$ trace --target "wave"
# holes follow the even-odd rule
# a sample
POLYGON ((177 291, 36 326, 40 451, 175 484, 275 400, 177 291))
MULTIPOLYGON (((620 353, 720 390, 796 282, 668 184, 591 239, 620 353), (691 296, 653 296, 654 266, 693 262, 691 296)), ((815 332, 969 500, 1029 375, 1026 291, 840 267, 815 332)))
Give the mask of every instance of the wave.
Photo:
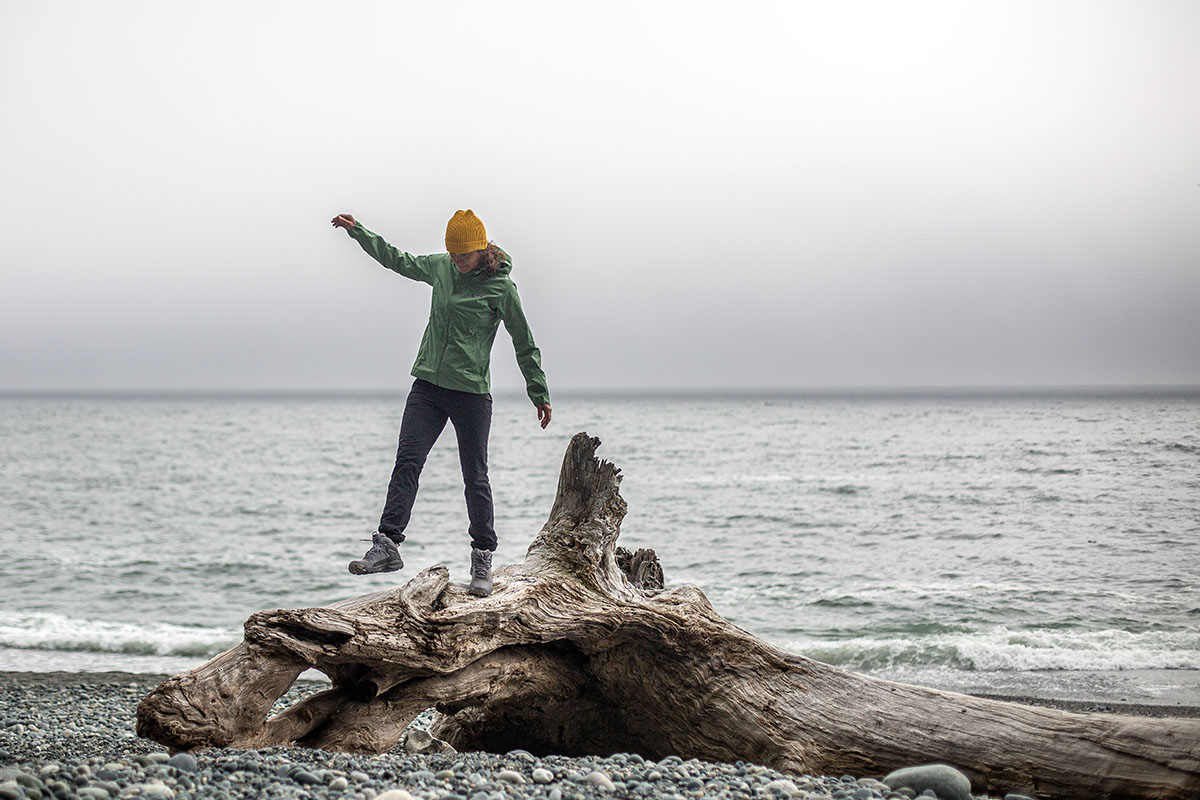
POLYGON ((0 613, 0 647, 25 649, 168 656, 207 657, 217 654, 237 644, 241 638, 241 630, 234 628, 209 628, 157 623, 134 623, 75 618, 49 613, 30 613, 22 614, 0 613))
POLYGON ((985 672, 1063 670, 1084 671, 1152 669, 1200 669, 1200 632, 1152 632, 1134 633, 1119 630, 1085 631, 1040 630, 1016 631, 1001 627, 987 632, 952 633, 913 638, 861 638, 835 641, 813 640, 788 642, 787 647, 819 661, 860 671, 873 671, 906 667, 943 667, 955 670, 985 672))

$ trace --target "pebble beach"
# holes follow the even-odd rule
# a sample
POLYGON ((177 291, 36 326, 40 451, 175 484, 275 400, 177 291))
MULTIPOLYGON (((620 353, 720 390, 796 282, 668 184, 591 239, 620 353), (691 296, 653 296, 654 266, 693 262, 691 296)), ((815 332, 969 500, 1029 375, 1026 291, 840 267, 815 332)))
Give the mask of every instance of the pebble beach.
MULTIPOLYGON (((705 797, 733 800, 907 800, 920 794, 909 787, 891 788, 877 776, 821 776, 786 774, 762 765, 713 763, 671 756, 654 763, 632 753, 597 757, 535 756, 520 750, 502 754, 480 752, 422 755, 409 753, 399 747, 383 755, 361 756, 290 747, 249 750, 219 749, 171 755, 160 745, 135 734, 136 705, 167 676, 125 673, 0 673, 0 800, 143 798, 158 800, 281 798, 348 800, 585 800, 618 797, 676 800, 705 797)), ((1197 708, 1128 706, 1115 708, 1072 703, 1069 710, 1197 717, 1197 708)), ((298 682, 279 702, 280 709, 328 686, 322 683, 298 682)), ((431 710, 415 720, 412 727, 428 726, 431 710)))

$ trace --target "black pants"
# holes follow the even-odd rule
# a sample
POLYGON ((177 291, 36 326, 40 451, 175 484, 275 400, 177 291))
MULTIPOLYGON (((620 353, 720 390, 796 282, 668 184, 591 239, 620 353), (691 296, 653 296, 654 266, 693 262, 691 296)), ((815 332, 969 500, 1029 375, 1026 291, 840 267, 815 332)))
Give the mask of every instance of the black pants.
POLYGON ((487 468, 487 451, 492 409, 491 394, 477 394, 446 389, 417 378, 410 390, 402 420, 396 460, 388 488, 386 501, 378 530, 398 543, 406 539, 403 532, 408 525, 418 486, 419 475, 434 444, 442 432, 448 419, 452 422, 456 434, 464 483, 472 547, 493 552, 497 545, 494 523, 493 503, 487 468))

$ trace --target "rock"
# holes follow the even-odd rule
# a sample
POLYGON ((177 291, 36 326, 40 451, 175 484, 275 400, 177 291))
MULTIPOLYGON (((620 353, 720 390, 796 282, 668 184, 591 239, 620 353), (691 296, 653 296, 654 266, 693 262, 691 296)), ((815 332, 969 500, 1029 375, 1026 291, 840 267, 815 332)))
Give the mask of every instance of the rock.
POLYGON ((154 752, 145 756, 153 762, 161 764, 169 762, 170 756, 167 752, 154 752))
POLYGON ((175 796, 174 790, 162 783, 156 782, 151 782, 141 786, 139 796, 151 800, 157 799, 160 800, 172 800, 175 796))
POLYGON ((930 790, 941 800, 972 800, 970 781, 964 774, 949 765, 941 764, 933 764, 896 770, 885 777, 882 781, 892 789, 901 790, 907 787, 920 795, 930 790))
POLYGON ((11 780, 0 783, 0 797, 4 800, 25 800, 25 795, 15 780, 11 780))
POLYGON ((615 791, 615 786, 610 777, 603 772, 593 771, 585 777, 586 782, 597 788, 606 791, 615 791))
POLYGON ((548 800, 562 800, 563 795, 561 789, 557 787, 551 789, 548 796, 548 800))
POLYGON ((321 778, 313 773, 306 770, 300 770, 291 776, 295 782, 304 785, 318 785, 324 783, 321 778))
POLYGON ((1034 798, 1025 795, 1014 793, 1010 793, 1005 795, 1004 800, 1034 800, 1034 798))
POLYGON ((10 767, 8 768, 0 769, 0 781, 13 781, 21 786, 31 789, 35 789, 40 792, 44 791, 45 787, 44 783, 37 777, 17 768, 10 767))
POLYGON ((365 782, 370 780, 370 776, 362 771, 350 771, 349 778, 357 783, 365 782))
POLYGON ((194 773, 198 771, 198 765, 193 755, 182 752, 170 757, 166 763, 168 766, 173 767, 181 772, 194 773))
POLYGON ((789 796, 793 795, 799 792, 798 788, 792 781, 784 779, 780 779, 769 782, 764 788, 766 792, 771 793, 783 794, 789 796))
POLYGON ((507 756, 511 758, 518 758, 530 762, 534 762, 538 759, 528 751, 521 749, 515 749, 508 752, 507 756))
POLYGON ((413 800, 412 795, 405 790, 396 788, 378 794, 375 798, 375 800, 413 800))
POLYGON ((496 777, 497 780, 515 784, 525 784, 527 782, 523 775, 513 770, 503 770, 496 777))
POLYGON ((532 773, 532 778, 535 783, 542 784, 548 784, 554 781, 554 777, 553 773, 546 769, 542 768, 535 768, 532 773))
POLYGON ((346 777, 338 777, 331 781, 328 788, 332 791, 344 791, 348 789, 349 783, 346 777))
POLYGON ((448 769, 444 769, 434 774, 434 777, 439 780, 453 780, 456 776, 453 770, 448 769))
POLYGON ((406 752, 414 754, 430 755, 456 752, 454 748, 446 742, 433 736, 423 729, 416 728, 408 730, 402 741, 403 747, 406 752))

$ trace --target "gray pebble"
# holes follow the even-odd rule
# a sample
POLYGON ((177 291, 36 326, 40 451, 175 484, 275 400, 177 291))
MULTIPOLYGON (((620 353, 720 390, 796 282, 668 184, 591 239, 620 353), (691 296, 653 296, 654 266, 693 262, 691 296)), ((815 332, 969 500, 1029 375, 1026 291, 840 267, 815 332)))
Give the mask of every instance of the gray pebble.
POLYGON ((339 792, 347 790, 349 785, 347 778, 343 777, 337 777, 332 781, 331 781, 328 787, 330 791, 337 791, 339 792))
POLYGON ((182 752, 168 758, 167 765, 176 769, 182 772, 193 773, 197 772, 198 766, 194 756, 188 753, 182 753, 182 752))
POLYGON ((562 800, 563 794, 560 788, 556 787, 551 789, 548 796, 548 800, 562 800))
POLYGON ((19 786, 15 781, 6 781, 0 784, 0 797, 4 800, 25 800, 25 795, 19 786))
POLYGON ((586 776, 585 780, 593 786, 605 791, 614 791, 616 787, 610 777, 604 773, 598 771, 594 771, 586 776))
POLYGON ((297 783, 304 785, 316 785, 324 782, 316 775, 306 770, 298 770, 292 775, 292 779, 297 783))
POLYGON ((524 784, 527 782, 523 775, 513 770, 503 770, 496 776, 497 780, 514 784, 524 784))
POLYGON ((554 781, 554 777, 553 773, 546 769, 542 768, 535 768, 532 773, 532 779, 535 783, 542 784, 548 784, 554 781))
POLYGON ((405 790, 401 789, 392 789, 384 792, 376 796, 374 790, 368 788, 366 791, 371 793, 372 800, 413 800, 411 794, 405 790))
POLYGON ((793 795, 799 791, 795 784, 789 780, 782 779, 772 781, 764 787, 767 792, 772 793, 783 794, 789 796, 793 795))

